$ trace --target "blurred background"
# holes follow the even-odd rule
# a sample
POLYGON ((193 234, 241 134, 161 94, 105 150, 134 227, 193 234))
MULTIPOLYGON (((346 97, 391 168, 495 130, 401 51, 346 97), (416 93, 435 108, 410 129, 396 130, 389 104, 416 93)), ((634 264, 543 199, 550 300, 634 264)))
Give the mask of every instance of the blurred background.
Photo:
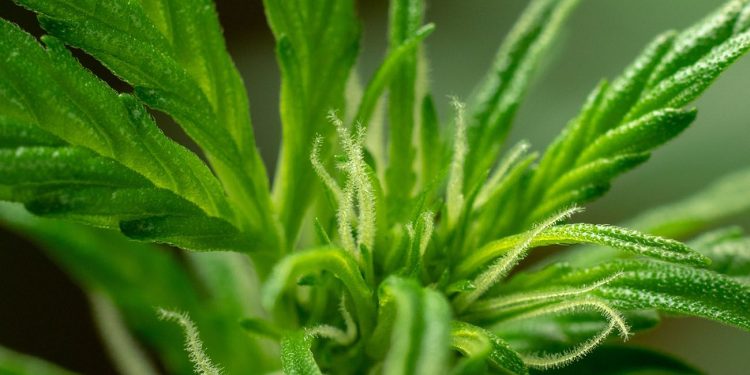
MULTIPOLYGON (((555 58, 543 68, 518 116, 511 140, 529 139, 536 149, 543 149, 577 111, 588 93, 600 79, 617 75, 657 33, 672 28, 684 28, 724 2, 716 0, 584 0, 569 22, 565 34, 553 52, 555 58)), ((726 72, 695 105, 700 109, 698 119, 683 135, 656 151, 648 163, 618 180, 606 197, 592 204, 578 220, 601 223, 618 223, 656 204, 672 201, 698 190, 723 174, 750 165, 750 56, 746 56, 726 72)), ((114 372, 93 327, 84 296, 74 283, 27 240, 0 227, 0 344, 16 350, 44 357, 71 369, 87 374, 109 374, 114 372)), ((430 85, 443 115, 448 114, 448 95, 467 98, 476 82, 484 75, 500 42, 526 3, 522 1, 495 0, 449 1, 429 1, 427 20, 437 24, 437 30, 427 40, 427 54, 430 58, 430 85)), ((279 76, 273 53, 273 41, 265 21, 260 0, 218 0, 217 5, 230 50, 246 82, 259 147, 268 166, 274 165, 280 136, 278 109, 279 76)), ((634 342, 677 355, 711 374, 747 374, 750 367, 750 334, 709 322, 692 319, 667 319, 660 328, 635 338, 634 342)), ((384 54, 386 41, 387 1, 359 1, 359 11, 364 28, 360 73, 365 80, 371 75, 384 54)), ((0 16, 17 23, 34 35, 42 35, 34 16, 7 0, 0 0, 0 16)), ((107 80, 118 90, 129 91, 128 87, 111 76, 90 58, 80 55, 82 62, 107 80)))

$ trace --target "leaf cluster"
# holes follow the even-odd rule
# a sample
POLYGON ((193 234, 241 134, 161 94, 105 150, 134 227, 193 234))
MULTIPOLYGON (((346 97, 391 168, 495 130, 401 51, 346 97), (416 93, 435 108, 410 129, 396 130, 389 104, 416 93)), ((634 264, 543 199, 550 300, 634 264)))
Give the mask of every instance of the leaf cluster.
MULTIPOLYGON (((535 73, 578 1, 572 0, 532 0, 497 52, 493 65, 467 104, 453 98, 451 120, 442 121, 425 77, 428 65, 422 43, 435 28, 425 22, 425 3, 420 0, 391 0, 387 51, 378 70, 361 86, 356 69, 360 32, 354 0, 263 0, 281 75, 280 114, 284 135, 272 184, 256 148, 245 86, 227 52, 213 4, 208 0, 101 1, 15 0, 37 14, 46 35, 39 41, 7 20, 0 20, 0 155, 0 200, 0 220, 34 239, 85 288, 119 371, 130 374, 159 373, 142 348, 158 354, 161 366, 171 373, 342 373, 399 374, 572 373, 647 370, 694 374, 696 369, 658 353, 609 343, 657 325, 663 313, 703 317, 750 332, 750 241, 739 227, 714 229, 723 219, 750 212, 748 171, 734 173, 693 197, 650 211, 620 226, 570 222, 582 205, 606 193, 616 177, 645 162, 658 147, 676 137, 696 119, 696 109, 688 107, 727 68, 750 49, 750 2, 733 0, 687 30, 662 33, 616 78, 598 83, 579 112, 543 152, 533 152, 526 141, 507 148, 505 140, 535 73), (69 47, 88 53, 133 89, 119 93, 79 64, 69 47), (199 148, 191 151, 163 134, 150 112, 163 112, 178 124, 199 148), (518 267, 531 252, 558 245, 581 245, 519 271, 518 267), (196 252, 174 253, 149 243, 166 244, 196 252)), ((67 372, 5 350, 0 351, 0 370, 13 373, 62 374, 67 372)))

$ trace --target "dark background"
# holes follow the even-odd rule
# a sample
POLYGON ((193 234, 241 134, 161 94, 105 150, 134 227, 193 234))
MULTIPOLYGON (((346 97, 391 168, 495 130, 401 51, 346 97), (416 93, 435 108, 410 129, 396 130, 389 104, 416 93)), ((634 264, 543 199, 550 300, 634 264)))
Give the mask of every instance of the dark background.
MULTIPOLYGON (((566 33, 553 53, 557 57, 544 68, 519 114, 511 140, 526 138, 538 149, 542 149, 577 111, 587 94, 601 78, 617 75, 655 34, 669 28, 683 28, 724 2, 707 0, 589 0, 583 2, 570 21, 566 33)), ((646 165, 618 180, 610 194, 590 206, 580 221, 617 223, 651 206, 677 199, 701 188, 717 177, 750 164, 750 57, 746 57, 722 76, 697 104, 700 109, 698 121, 680 137, 659 150, 646 165)), ((27 240, 0 228, 0 344, 16 350, 44 357, 71 369, 87 374, 105 374, 114 373, 93 327, 83 294, 64 274, 27 240)), ((427 19, 437 24, 437 31, 427 40, 427 52, 431 59, 431 86, 443 114, 447 113, 448 94, 466 98, 489 65, 499 43, 524 5, 523 1, 474 0, 470 1, 443 1, 430 1, 427 19)), ((280 132, 277 106, 279 77, 273 54, 273 40, 266 26, 260 0, 219 0, 217 5, 230 50, 247 84, 258 145, 267 164, 274 165, 280 132)), ((692 319, 669 319, 658 329, 638 337, 633 341, 679 355, 712 374, 746 374, 750 365, 750 334, 709 322, 692 319)), ((384 53, 387 11, 387 1, 359 1, 365 31, 360 72, 368 78, 384 53)), ((33 15, 17 7, 9 0, 0 0, 0 16, 15 22, 36 35, 41 33, 33 15)), ((115 79, 90 58, 79 55, 84 64, 99 74, 119 90, 127 91, 128 87, 115 79)))

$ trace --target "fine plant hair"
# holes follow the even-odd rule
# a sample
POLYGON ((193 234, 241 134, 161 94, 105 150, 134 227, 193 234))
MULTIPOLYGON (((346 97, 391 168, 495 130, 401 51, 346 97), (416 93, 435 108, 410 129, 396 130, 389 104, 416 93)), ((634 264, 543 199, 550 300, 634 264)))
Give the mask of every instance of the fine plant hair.
MULTIPOLYGON (((580 109, 546 148, 506 142, 515 116, 534 77, 577 4, 576 0, 531 0, 499 48, 491 68, 470 97, 433 99, 426 75, 429 65, 423 45, 436 26, 425 22, 424 0, 390 0, 386 55, 371 77, 360 80, 357 67, 361 28, 354 0, 263 0, 281 77, 280 112, 283 139, 272 180, 257 149, 245 86, 227 50, 214 6, 210 0, 13 0, 36 14, 45 35, 37 39, 6 19, 0 21, 0 223, 35 242, 82 287, 114 366, 124 374, 346 374, 633 373, 641 371, 680 374, 701 373, 677 358, 619 343, 659 324, 663 314, 700 317, 750 332, 750 237, 727 221, 750 214, 750 168, 727 175, 694 195, 645 212, 619 225, 574 222, 586 204, 604 195, 620 175, 648 161, 653 151, 676 137, 696 120, 694 102, 722 72, 750 49, 750 0, 731 0, 684 31, 667 31, 655 37, 620 75, 596 84, 580 109), (80 64, 72 49, 93 58, 130 87, 120 93, 80 64), (195 153, 164 134, 152 115, 155 111, 172 118, 200 151, 195 153), (526 258, 548 246, 570 247, 547 257, 526 258), (437 107, 448 107, 442 122, 437 107)), ((0 373, 46 375, 73 374, 57 365, 0 347, 0 373)))

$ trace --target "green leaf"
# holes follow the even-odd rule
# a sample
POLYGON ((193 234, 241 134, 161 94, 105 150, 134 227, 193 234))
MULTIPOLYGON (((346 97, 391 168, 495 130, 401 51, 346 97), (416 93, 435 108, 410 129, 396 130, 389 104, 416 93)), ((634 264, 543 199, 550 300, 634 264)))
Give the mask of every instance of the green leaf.
POLYGON ((688 126, 695 118, 697 112, 693 110, 678 110, 666 109, 650 113, 632 122, 626 123, 610 130, 595 140, 592 144, 587 146, 579 157, 576 164, 580 164, 618 155, 647 152, 673 138, 688 126))
POLYGON ((47 49, 41 48, 32 37, 5 21, 0 21, 0 32, 3 36, 0 49, 16 57, 0 62, 3 68, 0 90, 2 115, 0 119, 0 158, 3 162, 0 184, 13 188, 6 199, 24 202, 29 210, 40 215, 62 217, 110 228, 124 228, 126 233, 140 239, 168 243, 185 248, 199 250, 248 250, 271 247, 266 241, 257 242, 260 246, 247 243, 247 233, 242 233, 236 228, 242 225, 237 212, 230 208, 220 184, 197 156, 164 136, 143 107, 131 96, 117 94, 97 78, 81 67, 58 40, 46 36, 47 49), (208 227, 210 234, 233 239, 213 244, 192 240, 188 238, 207 234, 183 224, 188 223, 218 223, 208 227), (126 223, 145 221, 147 234, 126 223), (31 106, 26 103, 44 103, 31 106))
MULTIPOLYGON (((415 130, 414 110, 416 99, 416 85, 418 70, 418 57, 419 52, 418 47, 408 52, 395 68, 394 75, 390 83, 388 94, 389 151, 388 156, 389 163, 385 173, 389 204, 398 213, 396 217, 401 217, 405 214, 399 210, 411 196, 416 180, 416 175, 413 169, 416 153, 413 144, 413 137, 415 130)), ((390 5, 389 40, 389 50, 396 50, 416 34, 423 23, 425 5, 423 0, 391 0, 390 5)))
MULTIPOLYGON (((709 261, 706 257, 677 241, 645 234, 632 230, 604 225, 584 224, 553 225, 532 239, 529 248, 553 245, 562 245, 588 243, 610 247, 636 254, 679 263, 694 265, 706 265, 709 261)), ((455 269, 456 277, 464 277, 473 273, 493 259, 503 256, 524 239, 526 234, 520 234, 491 242, 474 252, 460 263, 455 269)))
POLYGON ((534 71, 559 32, 564 22, 576 4, 577 0, 535 0, 530 3, 500 47, 492 67, 471 101, 470 112, 472 119, 469 132, 469 142, 472 146, 466 161, 467 186, 472 186, 479 177, 492 165, 509 130, 516 111, 527 90, 534 71))
POLYGON ((692 65, 703 56, 711 51, 714 46, 721 43, 741 30, 733 28, 742 10, 748 3, 743 0, 733 0, 727 2, 722 6, 699 22, 683 31, 675 40, 674 45, 664 57, 651 75, 649 85, 652 86, 672 75, 686 65, 692 65))
POLYGON ((301 213, 306 210, 319 188, 315 174, 309 166, 309 157, 314 138, 318 134, 327 140, 335 128, 326 122, 327 111, 345 108, 343 92, 358 51, 359 25, 356 19, 353 0, 294 1, 264 0, 267 19, 277 41, 277 58, 281 71, 281 91, 280 106, 283 135, 280 156, 275 175, 274 198, 290 246, 294 244, 303 217, 301 213))
POLYGON ((450 341, 450 333, 451 309, 446 299, 438 292, 420 287, 414 280, 391 276, 382 283, 379 289, 380 312, 378 318, 378 325, 368 346, 371 355, 380 356, 384 354, 383 373, 388 375, 407 374, 430 374, 443 372, 447 365, 450 341))
POLYGON ((423 40, 433 32, 435 28, 434 24, 426 24, 418 29, 411 35, 396 47, 388 51, 383 61, 371 78, 364 91, 356 113, 353 118, 356 122, 361 122, 363 126, 368 127, 371 118, 378 102, 386 86, 391 82, 398 71, 402 61, 408 57, 419 47, 423 40))
POLYGON ((170 214, 162 216, 157 216, 120 222, 119 228, 125 235, 136 240, 172 244, 189 250, 210 251, 236 251, 249 252, 264 251, 258 257, 260 258, 269 254, 266 250, 273 248, 267 243, 262 242, 258 234, 251 234, 239 232, 236 228, 222 220, 204 216, 178 216, 170 214))
MULTIPOLYGON (((559 315, 546 315, 520 321, 500 322, 489 328, 492 332, 506 340, 513 349, 522 353, 535 353, 547 351, 562 352, 574 346, 579 345, 606 328, 608 323, 601 315, 593 312, 575 312, 559 315)), ((630 311, 622 313, 632 332, 636 332, 654 328, 661 322, 659 316, 655 311, 649 310, 642 311, 630 311)))
MULTIPOLYGON (((625 226, 655 235, 676 238, 687 238, 701 230, 720 224, 728 219, 750 211, 750 197, 747 193, 750 188, 750 170, 741 170, 722 177, 706 188, 686 198, 650 210, 626 222, 625 226)), ((614 249, 582 247, 564 253, 545 262, 564 261, 580 266, 590 266, 608 260, 626 255, 614 249)))
POLYGON ((53 364, 43 360, 12 351, 4 347, 0 347, 0 373, 7 375, 74 375, 74 373, 63 369, 53 364))
POLYGON ((710 269, 722 274, 733 277, 750 285, 750 237, 741 237, 741 231, 737 228, 731 228, 728 230, 721 230, 705 234, 691 242, 691 245, 711 260, 710 269))
POLYGON ((650 155, 647 153, 635 153, 631 154, 618 155, 611 158, 601 158, 580 166, 567 172, 563 175, 548 188, 547 196, 552 196, 571 191, 583 186, 599 185, 608 183, 614 177, 647 161, 650 155))
POLYGON ((20 4, 38 13, 43 29, 70 45, 82 49, 99 60, 122 79, 134 86, 134 94, 153 108, 161 110, 173 116, 186 132, 206 153, 236 209, 242 212, 243 227, 266 228, 269 238, 275 234, 270 223, 270 203, 265 169, 255 146, 244 85, 226 50, 216 14, 211 2, 203 0, 178 1, 162 0, 145 5, 135 1, 125 3, 113 0, 94 2, 19 0, 20 4))
POLYGON ((650 374, 673 375, 698 375, 702 372, 680 360, 659 352, 644 348, 626 346, 604 345, 582 359, 565 367, 548 371, 532 371, 532 374, 571 375, 593 375, 600 374, 605 367, 609 372, 624 375, 643 375, 650 374))
MULTIPOLYGON (((37 126, 71 144, 87 148, 102 156, 114 159, 148 179, 158 187, 170 190, 186 198, 213 215, 228 215, 228 210, 221 187, 206 166, 193 154, 164 136, 142 107, 128 96, 118 97, 116 93, 78 64, 59 42, 53 38, 45 38, 48 48, 40 48, 33 38, 10 23, 0 20, 0 52, 12 57, 1 62, 0 94, 3 98, 3 123, 16 129, 15 146, 19 146, 18 128, 37 134, 41 133, 30 128, 37 126)), ((33 140, 30 145, 39 145, 33 140)))
POLYGON ((648 211, 627 222, 627 226, 639 229, 652 234, 671 237, 686 237, 721 221, 739 214, 750 211, 750 186, 750 168, 729 174, 719 179, 703 190, 686 198, 648 211))
POLYGON ((578 186, 571 181, 572 177, 563 175, 576 171, 590 163, 617 164, 613 158, 622 157, 628 154, 645 153, 674 137, 692 122, 695 116, 695 111, 679 109, 695 99, 730 65, 750 49, 750 33, 737 21, 743 7, 748 6, 744 0, 732 1, 705 20, 677 35, 668 32, 656 38, 624 73, 610 84, 603 83, 593 92, 579 115, 550 146, 535 172, 530 186, 526 191, 526 206, 521 212, 532 213, 514 229, 521 230, 558 207, 549 203, 553 198, 568 193, 567 204, 579 204, 602 195, 574 193, 588 186, 606 187, 615 176, 630 168, 610 169, 603 171, 592 170, 588 179, 581 179, 578 186), (564 194, 559 184, 567 185, 564 194), (555 186, 555 195, 548 190, 555 186), (560 182, 560 178, 566 178, 566 182, 560 182))
POLYGON ((282 368, 285 375, 321 375, 322 373, 315 360, 311 348, 313 337, 303 331, 299 331, 286 336, 281 341, 281 356, 282 368))
POLYGON ((579 285, 620 273, 612 281, 597 289, 594 294, 612 303, 617 309, 639 309, 652 308, 667 312, 697 316, 729 324, 750 331, 750 287, 742 284, 728 277, 709 270, 694 268, 680 265, 638 260, 621 260, 603 264, 595 267, 574 271, 554 281, 558 285, 579 285))
POLYGON ((513 374, 528 374, 528 370, 517 352, 510 348, 508 344, 500 338, 491 332, 477 326, 458 321, 454 321, 452 326, 451 335, 452 344, 455 349, 465 356, 470 359, 475 357, 479 360, 488 360, 494 368, 500 370, 504 373, 513 374))
MULTIPOLYGON (((136 96, 150 106, 170 114, 203 150, 223 185, 207 185, 206 180, 211 174, 194 155, 188 164, 206 169, 195 174, 201 180, 175 185, 199 189, 216 189, 215 195, 225 201, 222 188, 226 191, 238 224, 244 230, 254 230, 266 237, 268 243, 275 243, 276 230, 272 223, 270 199, 265 168, 255 147, 244 86, 226 51, 216 15, 211 3, 204 0, 151 2, 145 9, 139 2, 120 3, 116 1, 90 2, 19 0, 20 4, 38 13, 43 28, 66 43, 84 50, 99 60, 122 79, 134 86, 136 96)), ((157 176, 187 179, 195 178, 191 174, 181 173, 182 165, 164 157, 157 157, 145 164, 163 165, 161 174, 151 173, 157 176)), ((140 105, 128 105, 135 124, 148 117, 140 105)), ((77 79, 68 79, 66 89, 76 88, 87 73, 78 68, 77 79)), ((112 145, 137 143, 141 137, 135 138, 124 141, 111 140, 112 145)), ((163 148, 164 143, 144 146, 152 153, 163 148)), ((19 91, 32 95, 41 90, 28 87, 19 91)), ((159 131, 152 125, 137 133, 159 131)), ((128 153, 145 158, 150 152, 128 153)), ((112 91, 100 82, 98 91, 112 91)), ((124 126, 122 119, 114 119, 115 126, 124 126)), ((99 104, 99 112, 113 107, 99 104)), ((176 147, 171 146, 161 151, 166 154, 176 147)), ((41 126, 46 127, 48 119, 41 119, 41 126)), ((80 136, 86 133, 71 132, 68 126, 68 132, 80 136)), ((90 92, 76 98, 87 98, 90 92)), ((66 110, 71 106, 60 107, 66 110)))
POLYGON ((580 127, 580 130, 585 132, 585 138, 581 137, 581 141, 592 141, 603 133, 619 124, 641 95, 653 71, 673 45, 676 35, 675 31, 668 31, 656 37, 649 45, 648 44, 631 65, 627 67, 623 73, 613 81, 609 88, 605 91, 592 120, 593 125, 586 127, 580 127))
POLYGON ((299 278, 304 275, 326 271, 331 273, 342 282, 348 290, 354 304, 359 325, 360 332, 365 335, 371 331, 374 318, 375 308, 372 298, 372 291, 364 280, 356 262, 351 255, 339 248, 323 247, 295 253, 287 256, 277 263, 262 290, 262 298, 263 306, 271 311, 284 290, 290 286, 299 278))

